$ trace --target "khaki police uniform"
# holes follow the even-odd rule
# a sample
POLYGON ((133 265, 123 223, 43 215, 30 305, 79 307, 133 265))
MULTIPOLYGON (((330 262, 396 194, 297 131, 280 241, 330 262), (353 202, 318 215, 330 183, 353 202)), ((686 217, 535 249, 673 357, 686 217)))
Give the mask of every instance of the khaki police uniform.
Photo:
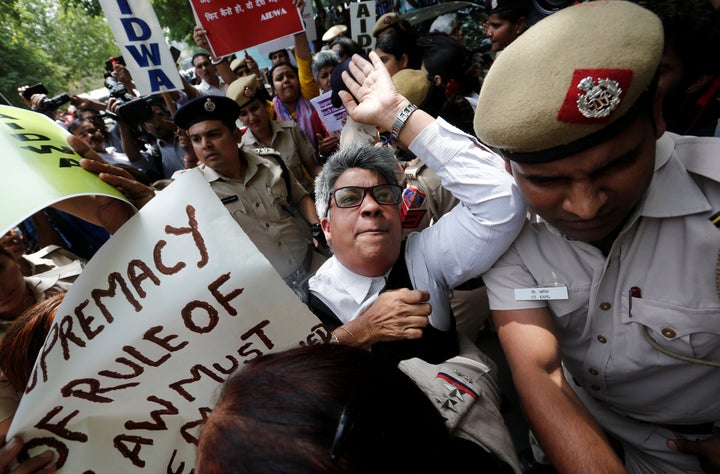
MULTIPOLYGON (((720 144, 715 140, 665 134, 655 143, 655 167, 649 187, 624 222, 606 255, 591 243, 571 240, 543 221, 528 222, 513 246, 484 277, 493 310, 517 310, 546 307, 553 322, 567 381, 600 426, 622 443, 627 470, 632 473, 702 473, 697 456, 673 451, 665 443, 677 438, 700 439, 720 435, 720 299, 716 291, 715 272, 720 240, 720 232, 709 219, 720 207, 720 144)), ((662 25, 657 15, 630 1, 603 0, 569 6, 537 22, 503 51, 490 68, 481 90, 474 123, 479 140, 499 150, 521 173, 527 163, 542 176, 543 164, 563 159, 574 172, 572 161, 593 152, 612 158, 607 149, 630 124, 658 112, 654 82, 664 45, 662 25)), ((571 175, 560 184, 544 182, 550 193, 561 190, 561 185, 578 181, 571 175)), ((571 198, 589 202, 595 190, 581 190, 571 198)), ((615 173, 616 179, 632 179, 641 187, 648 176, 631 178, 615 173)), ((593 185, 601 181, 602 167, 587 179, 593 185)), ((537 200, 547 196, 542 189, 532 188, 537 200)), ((523 348, 506 348, 520 354, 523 348)), ((652 140, 646 128, 643 138, 652 140)))
POLYGON ((655 175, 644 200, 626 224, 607 256, 590 244, 569 240, 545 222, 529 223, 509 250, 483 278, 488 288, 491 309, 502 310, 547 307, 552 314, 569 382, 599 424, 625 444, 626 464, 631 472, 702 472, 695 456, 677 453, 666 447, 666 440, 679 437, 704 438, 720 430, 720 367, 702 364, 707 361, 720 362, 720 303, 715 284, 716 257, 720 248, 720 232, 707 218, 720 209, 720 140, 686 137, 667 133, 657 142, 655 175), (567 298, 538 301, 517 301, 516 289, 567 287, 567 298), (647 336, 663 348, 689 360, 668 356, 648 343, 647 336))
POLYGON ((308 194, 294 177, 290 176, 291 189, 289 197, 281 169, 271 156, 244 150, 243 153, 247 162, 247 168, 244 181, 226 178, 204 165, 199 167, 213 190, 244 231, 282 277, 293 287, 298 282, 287 279, 304 279, 313 266, 313 258, 315 253, 310 250, 312 239, 310 227, 296 211, 299 203, 308 194))
MULTIPOLYGON (((315 153, 313 147, 303 135, 297 127, 296 123, 291 121, 270 121, 272 133, 272 148, 277 151, 289 170, 309 194, 314 190, 313 181, 309 172, 302 164, 304 162, 315 162, 315 153)), ((243 135, 241 143, 245 149, 250 150, 266 147, 248 129, 243 135)))

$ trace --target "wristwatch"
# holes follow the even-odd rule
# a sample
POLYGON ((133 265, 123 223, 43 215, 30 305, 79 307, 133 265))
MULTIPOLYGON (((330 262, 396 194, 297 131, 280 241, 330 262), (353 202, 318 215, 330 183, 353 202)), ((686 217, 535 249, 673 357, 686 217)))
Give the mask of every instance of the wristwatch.
POLYGON ((405 125, 406 122, 409 117, 417 108, 416 104, 410 103, 397 115, 392 125, 391 133, 393 137, 397 140, 400 132, 405 125))

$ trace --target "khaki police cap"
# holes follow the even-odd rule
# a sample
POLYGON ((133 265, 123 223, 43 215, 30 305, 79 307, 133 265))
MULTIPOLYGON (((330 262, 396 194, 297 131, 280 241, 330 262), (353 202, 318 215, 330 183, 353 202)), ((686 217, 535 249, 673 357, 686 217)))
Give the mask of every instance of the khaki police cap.
POLYGON ((239 107, 242 107, 255 97, 257 92, 257 80, 254 74, 247 76, 241 77, 230 83, 226 91, 226 95, 237 103, 239 107))
POLYGON ((330 42, 343 34, 347 31, 347 26, 343 25, 334 25, 325 32, 322 37, 322 42, 330 42))
POLYGON ((246 59, 245 57, 241 57, 233 60, 230 64, 230 68, 233 72, 234 71, 239 67, 244 66, 246 63, 246 59))
POLYGON ((219 96, 201 96, 187 103, 177 110, 173 118, 176 125, 182 129, 187 130, 193 125, 197 123, 209 120, 220 120, 229 123, 234 123, 239 115, 239 107, 235 101, 227 97, 219 96))
POLYGON ((390 26, 399 22, 401 18, 398 13, 394 12, 390 12, 383 15, 379 18, 374 26, 372 33, 372 37, 377 37, 381 32, 390 26))
POLYGON ((663 35, 661 22, 653 13, 631 2, 605 0, 574 5, 556 12, 535 24, 508 46, 496 59, 483 82, 474 119, 475 132, 481 141, 502 151, 509 159, 520 162, 544 162, 562 158, 593 146, 620 131, 646 102, 647 90, 655 74, 663 48, 663 35))
POLYGON ((416 105, 421 106, 425 100, 430 90, 431 84, 426 73, 420 70, 408 69, 404 69, 395 73, 392 77, 392 79, 399 93, 406 98, 412 103, 416 105))

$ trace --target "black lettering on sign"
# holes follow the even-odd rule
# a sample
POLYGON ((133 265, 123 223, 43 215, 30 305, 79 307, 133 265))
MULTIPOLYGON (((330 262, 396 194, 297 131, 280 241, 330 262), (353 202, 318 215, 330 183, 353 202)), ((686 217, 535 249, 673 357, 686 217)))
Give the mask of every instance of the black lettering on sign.
POLYGON ((62 419, 57 423, 52 423, 51 420, 63 410, 63 406, 56 406, 39 421, 34 427, 41 430, 46 430, 54 434, 59 437, 72 441, 85 442, 88 440, 88 436, 84 433, 70 431, 67 426, 71 419, 75 417, 79 412, 79 410, 75 410, 62 419))
POLYGON ((65 464, 70 451, 65 444, 57 438, 49 437, 44 437, 40 438, 34 438, 25 442, 17 457, 20 462, 27 461, 30 457, 29 451, 40 446, 46 446, 52 449, 57 453, 57 458, 54 460, 56 469, 61 469, 65 464))
POLYGON ((139 455, 143 445, 153 445, 154 441, 152 439, 134 435, 120 434, 114 438, 114 446, 125 458, 130 460, 136 467, 144 467, 146 463, 139 455))
POLYGON ((114 399, 99 395, 101 394, 117 390, 121 390, 139 385, 139 382, 133 382, 119 385, 112 387, 101 387, 99 380, 88 378, 74 379, 61 388, 61 392, 64 397, 75 397, 97 403, 112 403, 114 399), (87 386, 87 390, 83 390, 75 387, 80 387, 83 385, 87 386))
POLYGON ((166 415, 173 416, 179 413, 178 409, 171 402, 152 395, 147 398, 147 400, 163 406, 165 408, 162 409, 151 411, 150 416, 154 422, 148 421, 139 422, 127 421, 124 426, 130 430, 135 430, 142 429, 152 431, 160 431, 167 430, 167 426, 161 416, 166 415))
POLYGON ((196 211, 194 207, 190 205, 186 205, 186 210, 189 220, 189 227, 174 227, 166 224, 165 232, 170 235, 182 235, 190 233, 200 254, 200 260, 197 264, 198 268, 204 267, 208 262, 209 257, 207 247, 201 234, 198 228, 198 223, 195 217, 196 215, 196 211))

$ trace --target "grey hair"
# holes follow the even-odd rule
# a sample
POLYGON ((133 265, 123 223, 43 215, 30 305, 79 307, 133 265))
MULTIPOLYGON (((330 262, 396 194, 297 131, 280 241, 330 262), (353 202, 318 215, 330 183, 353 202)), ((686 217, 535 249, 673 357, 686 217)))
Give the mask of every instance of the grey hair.
POLYGON ((398 162, 391 147, 381 147, 365 144, 354 144, 342 149, 331 156, 323 166, 321 171, 315 179, 315 204, 317 213, 320 218, 328 217, 331 193, 338 178, 348 169, 357 168, 373 171, 383 177, 388 184, 399 185, 399 171, 398 162))
POLYGON ((340 63, 340 59, 338 54, 336 51, 328 49, 329 50, 322 50, 317 52, 313 57, 311 65, 312 75, 317 82, 320 69, 329 66, 336 66, 340 63))

